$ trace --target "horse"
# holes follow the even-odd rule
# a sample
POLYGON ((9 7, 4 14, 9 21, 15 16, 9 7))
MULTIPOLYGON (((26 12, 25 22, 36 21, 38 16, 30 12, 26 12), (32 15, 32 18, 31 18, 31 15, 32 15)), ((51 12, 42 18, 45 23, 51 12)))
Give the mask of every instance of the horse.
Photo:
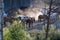
POLYGON ((16 18, 8 17, 3 17, 3 22, 4 26, 8 25, 5 23, 9 22, 11 25, 15 19, 16 18))
POLYGON ((30 27, 28 28, 33 27, 33 22, 35 22, 31 19, 33 18, 28 18, 25 22, 27 23, 25 24, 29 26, 30 27))
POLYGON ((39 15, 38 17, 38 21, 41 22, 46 20, 47 19, 47 15, 39 15))

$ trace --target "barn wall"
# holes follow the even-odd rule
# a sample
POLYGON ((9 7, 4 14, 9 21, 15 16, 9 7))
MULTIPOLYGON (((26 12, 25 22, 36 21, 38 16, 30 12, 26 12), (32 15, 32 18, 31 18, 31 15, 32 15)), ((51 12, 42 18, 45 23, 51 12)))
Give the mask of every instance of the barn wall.
POLYGON ((6 11, 13 7, 14 7, 18 8, 23 6, 24 7, 30 6, 31 0, 4 0, 4 10, 6 11))
POLYGON ((3 35, 2 30, 2 16, 3 4, 3 0, 0 0, 0 40, 2 40, 2 33, 3 35))

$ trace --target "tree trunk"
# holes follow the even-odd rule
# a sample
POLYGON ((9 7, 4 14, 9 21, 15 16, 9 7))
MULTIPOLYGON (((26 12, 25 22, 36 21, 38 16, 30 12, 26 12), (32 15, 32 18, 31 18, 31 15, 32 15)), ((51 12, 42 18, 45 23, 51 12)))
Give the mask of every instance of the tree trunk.
POLYGON ((46 40, 47 40, 48 36, 49 28, 49 23, 50 15, 52 3, 52 0, 50 1, 49 12, 46 14, 48 15, 47 18, 47 24, 46 35, 46 40))

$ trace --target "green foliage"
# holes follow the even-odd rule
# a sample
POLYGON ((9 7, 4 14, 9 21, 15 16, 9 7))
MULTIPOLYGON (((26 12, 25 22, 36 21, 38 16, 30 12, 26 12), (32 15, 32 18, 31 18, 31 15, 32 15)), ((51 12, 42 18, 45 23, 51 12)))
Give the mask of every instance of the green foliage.
MULTIPOLYGON (((45 29, 46 31, 46 26, 44 26, 42 30, 36 30, 36 29, 28 31, 25 31, 25 25, 20 21, 17 22, 16 20, 13 24, 8 27, 4 28, 3 31, 3 40, 45 40, 46 33, 45 29), (29 33, 30 33, 30 34, 29 35, 29 33)), ((49 32, 48 36, 48 40, 60 40, 60 29, 56 29, 56 27, 52 25, 50 25, 49 30, 48 34, 49 32)))
POLYGON ((3 40, 11 40, 8 29, 6 28, 4 28, 3 31, 3 40))
MULTIPOLYGON (((48 36, 48 40, 58 40, 59 39, 60 40, 59 37, 60 39, 60 28, 59 30, 57 29, 56 28, 54 25, 50 25, 49 28, 48 36)), ((40 31, 40 38, 41 40, 45 40, 46 34, 46 30, 45 32, 46 28, 46 25, 43 29, 43 30, 40 31)))
POLYGON ((13 24, 8 27, 3 29, 3 40, 31 40, 31 38, 29 34, 29 32, 28 34, 25 30, 24 32, 24 25, 20 22, 15 21, 13 24))
POLYGON ((55 31, 52 37, 51 36, 51 40, 60 40, 60 29, 59 29, 55 30, 55 31))
MULTIPOLYGON (((46 31, 44 30, 46 30, 46 26, 44 26, 42 30, 35 30, 37 29, 29 31, 29 33, 30 33, 32 38, 35 38, 32 40, 45 40, 46 35, 46 31)), ((55 29, 57 28, 53 25, 50 25, 49 30, 48 34, 49 32, 48 36, 48 40, 60 40, 60 29, 55 29)))
MULTIPOLYGON (((40 33, 40 31, 35 29, 28 32, 30 33, 30 34, 33 39, 33 40, 37 40, 37 34, 41 34, 40 33)), ((41 35, 39 35, 39 36, 40 36, 41 35)))

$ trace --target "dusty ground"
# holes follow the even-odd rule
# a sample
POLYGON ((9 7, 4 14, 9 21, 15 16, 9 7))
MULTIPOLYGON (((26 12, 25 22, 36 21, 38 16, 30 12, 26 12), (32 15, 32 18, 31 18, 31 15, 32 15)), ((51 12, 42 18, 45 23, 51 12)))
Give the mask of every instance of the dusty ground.
MULTIPOLYGON (((41 30, 43 28, 44 24, 44 22, 39 22, 37 21, 33 23, 33 27, 27 29, 32 30, 36 29, 41 30)), ((60 17, 59 19, 52 24, 53 25, 57 27, 55 28, 60 28, 60 17)), ((46 24, 46 23, 45 22, 45 24, 46 24)))

